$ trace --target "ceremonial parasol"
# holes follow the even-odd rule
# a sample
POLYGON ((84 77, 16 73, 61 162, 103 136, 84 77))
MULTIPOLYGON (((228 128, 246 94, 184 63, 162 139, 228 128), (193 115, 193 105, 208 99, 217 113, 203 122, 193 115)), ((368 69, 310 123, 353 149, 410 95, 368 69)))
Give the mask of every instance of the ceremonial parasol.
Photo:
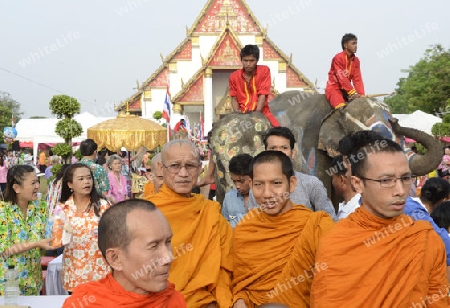
POLYGON ((120 151, 123 146, 129 151, 138 149, 142 146, 152 149, 165 144, 167 140, 166 133, 166 129, 153 121, 129 114, 120 114, 117 118, 108 120, 97 124, 87 129, 87 137, 94 140, 97 144, 99 149, 106 148, 114 152, 120 151))

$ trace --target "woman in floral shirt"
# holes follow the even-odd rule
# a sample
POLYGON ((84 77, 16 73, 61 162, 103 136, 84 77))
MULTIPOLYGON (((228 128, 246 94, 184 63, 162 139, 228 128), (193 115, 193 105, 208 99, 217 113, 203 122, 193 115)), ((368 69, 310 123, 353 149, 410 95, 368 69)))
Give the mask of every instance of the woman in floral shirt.
POLYGON ((60 211, 64 212, 66 220, 66 229, 71 229, 72 234, 71 241, 65 247, 63 255, 63 285, 66 290, 70 292, 78 285, 84 283, 101 279, 105 277, 110 271, 109 265, 104 260, 98 246, 98 224, 101 216, 109 206, 108 202, 100 198, 95 189, 92 172, 89 167, 84 164, 77 163, 70 166, 66 171, 63 178, 60 202, 55 208, 53 214, 55 215, 60 211))
POLYGON ((43 282, 40 258, 40 249, 49 250, 56 248, 49 245, 50 239, 45 239, 45 229, 47 217, 47 204, 43 201, 37 201, 37 193, 39 192, 40 186, 37 175, 34 168, 28 165, 15 165, 8 170, 7 179, 7 186, 5 192, 5 202, 0 202, 0 295, 4 295, 4 275, 9 265, 14 265, 19 275, 19 280, 20 290, 22 295, 38 295, 43 286, 43 282))

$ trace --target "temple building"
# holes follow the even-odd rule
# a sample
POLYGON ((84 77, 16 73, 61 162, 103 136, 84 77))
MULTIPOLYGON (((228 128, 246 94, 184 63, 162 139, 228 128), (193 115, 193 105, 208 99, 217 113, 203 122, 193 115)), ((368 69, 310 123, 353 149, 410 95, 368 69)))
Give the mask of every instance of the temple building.
POLYGON ((191 27, 187 29, 186 38, 167 56, 162 58, 162 65, 144 82, 139 87, 138 91, 115 108, 119 113, 124 112, 128 106, 130 112, 152 120, 155 111, 163 111, 166 94, 168 86, 171 94, 171 128, 182 118, 188 118, 191 126, 203 119, 205 136, 211 128, 213 122, 232 111, 231 100, 229 96, 228 79, 230 74, 237 69, 242 68, 240 57, 240 49, 247 44, 254 44, 260 47, 260 59, 258 64, 266 65, 271 69, 272 85, 272 97, 277 94, 288 90, 315 91, 314 85, 292 64, 292 55, 288 56, 279 49, 267 35, 267 28, 263 28, 244 0, 208 0, 206 4, 191 27))

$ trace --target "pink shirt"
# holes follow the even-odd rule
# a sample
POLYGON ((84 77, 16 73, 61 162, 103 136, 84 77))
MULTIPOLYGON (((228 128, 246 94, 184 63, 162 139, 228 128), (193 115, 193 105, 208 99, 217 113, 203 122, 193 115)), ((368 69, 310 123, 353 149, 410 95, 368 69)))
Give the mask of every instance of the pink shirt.
POLYGON ((120 182, 119 180, 115 174, 112 171, 108 173, 108 176, 110 184, 110 189, 108 193, 111 196, 118 202, 125 200, 125 196, 127 195, 127 183, 126 178, 124 175, 120 175, 120 182))
POLYGON ((6 183, 7 179, 7 174, 8 170, 6 162, 5 162, 3 166, 0 166, 0 183, 6 183))

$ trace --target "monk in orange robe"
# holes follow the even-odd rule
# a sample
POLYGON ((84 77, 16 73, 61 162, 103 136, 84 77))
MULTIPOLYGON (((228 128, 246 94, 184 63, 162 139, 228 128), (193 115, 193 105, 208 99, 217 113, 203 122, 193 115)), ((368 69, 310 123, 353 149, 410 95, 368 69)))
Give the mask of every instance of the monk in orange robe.
POLYGON ((174 235, 172 241, 175 259, 170 270, 170 279, 184 296, 188 307, 193 308, 213 307, 230 308, 232 299, 231 288, 232 262, 231 254, 232 228, 221 214, 219 203, 204 199, 203 195, 191 194, 191 190, 196 184, 201 168, 200 156, 197 147, 190 141, 183 139, 172 141, 164 146, 162 152, 162 161, 158 164, 164 175, 164 184, 157 194, 149 198, 167 218, 173 229, 174 235))
POLYGON ((403 307, 407 308, 426 307, 449 307, 448 284, 446 277, 446 256, 444 244, 428 222, 424 221, 416 221, 402 213, 411 185, 411 174, 406 157, 400 146, 390 140, 383 139, 379 141, 380 147, 374 148, 373 144, 363 144, 349 156, 352 172, 351 182, 356 191, 361 194, 362 202, 361 207, 340 222, 326 235, 321 239, 316 257, 316 262, 327 264, 327 269, 317 273, 313 281, 311 296, 311 307, 323 308, 344 307, 403 307))
POLYGON ((161 187, 163 183, 163 176, 162 171, 158 168, 158 164, 161 160, 161 153, 158 153, 152 158, 151 163, 151 179, 145 184, 142 199, 146 199, 153 195, 157 193, 161 187))
POLYGON ((104 213, 98 227, 98 245, 103 255, 114 271, 101 280, 80 285, 74 289, 73 293, 65 302, 62 308, 83 307, 112 307, 141 308, 146 307, 183 308, 187 307, 182 294, 176 290, 173 284, 168 282, 169 270, 173 259, 171 243, 172 233, 170 226, 167 220, 154 204, 145 200, 133 199, 120 202, 115 205, 104 213))
POLYGON ((326 269, 326 264, 316 263, 315 258, 316 251, 320 237, 333 227, 334 223, 331 217, 323 211, 314 212, 302 205, 293 205, 289 198, 289 194, 293 192, 296 186, 296 178, 290 158, 280 151, 264 151, 255 157, 250 167, 253 194, 261 208, 251 210, 238 224, 234 230, 233 251, 234 262, 233 283, 233 303, 235 308, 244 307, 252 308, 262 304, 271 303, 278 303, 297 308, 309 307, 310 290, 312 279, 317 272, 326 269))

